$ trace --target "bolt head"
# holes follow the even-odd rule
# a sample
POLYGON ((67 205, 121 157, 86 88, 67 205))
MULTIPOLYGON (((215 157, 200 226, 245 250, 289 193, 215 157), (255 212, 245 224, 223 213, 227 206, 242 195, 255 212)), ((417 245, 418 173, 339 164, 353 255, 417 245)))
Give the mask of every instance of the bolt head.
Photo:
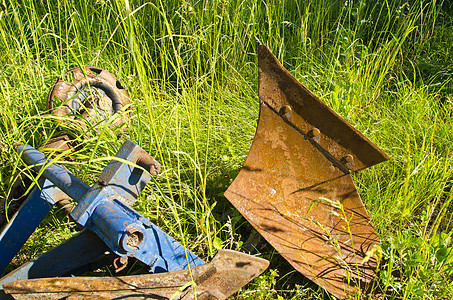
POLYGON ((290 105, 286 105, 282 107, 281 106, 280 113, 281 115, 286 117, 287 118, 291 117, 292 111, 292 107, 290 105))
POLYGON ((311 131, 312 136, 315 137, 316 137, 320 134, 320 130, 317 128, 313 128, 311 131))
POLYGON ((99 185, 103 186, 107 186, 109 184, 104 180, 100 180, 102 179, 98 180, 99 185))
POLYGON ((347 163, 352 163, 354 159, 354 157, 352 155, 348 154, 347 155, 343 157, 343 160, 347 163))

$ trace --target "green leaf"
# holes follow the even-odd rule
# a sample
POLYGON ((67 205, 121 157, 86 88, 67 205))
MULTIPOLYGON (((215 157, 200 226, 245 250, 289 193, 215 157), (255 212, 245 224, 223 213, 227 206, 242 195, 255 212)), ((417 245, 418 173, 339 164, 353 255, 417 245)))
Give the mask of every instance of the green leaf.
POLYGON ((438 250, 437 250, 435 255, 437 259, 441 262, 448 258, 450 250, 446 247, 447 246, 441 245, 438 250))
POLYGON ((223 242, 219 237, 215 237, 213 242, 213 246, 214 246, 216 250, 219 250, 223 248, 223 242))

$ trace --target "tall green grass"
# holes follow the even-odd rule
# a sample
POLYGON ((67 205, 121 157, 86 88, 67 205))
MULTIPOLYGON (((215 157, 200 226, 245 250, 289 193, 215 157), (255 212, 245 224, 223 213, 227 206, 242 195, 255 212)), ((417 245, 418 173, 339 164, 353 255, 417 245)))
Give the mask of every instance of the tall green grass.
MULTIPOLYGON (((73 66, 96 65, 116 75, 127 89, 132 99, 131 118, 124 134, 104 127, 101 135, 92 129, 75 131, 83 146, 61 162, 91 185, 107 163, 99 157, 113 156, 126 137, 134 140, 162 164, 162 173, 140 198, 135 208, 203 258, 209 259, 222 247, 240 250, 251 228, 223 196, 223 192, 238 172, 247 154, 254 135, 258 113, 256 48, 258 44, 266 44, 296 77, 330 106, 388 153, 392 160, 353 176, 382 242, 379 287, 394 299, 451 298, 453 267, 451 235, 452 138, 453 60, 452 6, 446 1, 399 0, 355 1, 322 0, 318 1, 138 1, 33 1, 8 1, 0 3, 0 128, 1 182, 6 182, 11 175, 24 168, 14 151, 13 142, 27 143, 39 147, 55 133, 55 120, 48 114, 45 102, 47 94, 56 78, 73 66)), ((324 298, 323 293, 301 277, 270 249, 264 256, 272 260, 271 269, 240 292, 238 298, 324 298)), ((13 262, 16 266, 70 236, 76 229, 56 212, 47 218, 13 262)), ((11 185, 2 185, 0 196, 4 207, 11 189, 11 185)))

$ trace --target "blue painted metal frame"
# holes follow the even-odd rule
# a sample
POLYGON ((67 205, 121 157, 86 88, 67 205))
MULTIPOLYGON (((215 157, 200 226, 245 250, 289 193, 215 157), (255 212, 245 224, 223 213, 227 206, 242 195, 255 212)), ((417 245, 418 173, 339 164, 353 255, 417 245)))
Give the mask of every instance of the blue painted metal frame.
MULTIPOLYGON (((44 198, 46 205, 35 222, 29 227, 27 236, 23 230, 16 226, 8 228, 7 233, 12 233, 11 228, 15 228, 17 235, 26 240, 49 210, 55 199, 66 197, 65 193, 79 203, 72 213, 73 218, 80 224, 95 232, 97 237, 90 236, 85 234, 73 238, 40 257, 28 263, 17 270, 0 279, 0 284, 13 277, 17 279, 37 278, 39 276, 60 276, 86 268, 83 262, 90 262, 107 246, 118 256, 133 256, 150 266, 150 272, 163 272, 180 270, 205 264, 203 261, 129 206, 134 202, 151 178, 143 169, 148 169, 154 176, 160 169, 160 165, 142 149, 131 141, 126 141, 116 155, 117 159, 110 162, 101 175, 98 182, 90 187, 72 174, 65 168, 57 164, 50 164, 44 155, 30 146, 26 145, 19 148, 19 152, 26 163, 34 166, 35 170, 42 173, 42 179, 38 182, 43 183, 42 190, 49 188, 53 193, 49 199, 42 196, 41 190, 35 189, 23 207, 30 201, 31 208, 42 204, 44 198), (81 245, 87 246, 94 239, 93 246, 97 244, 104 245, 78 254, 79 259, 66 265, 61 262, 61 258, 74 257, 71 251, 81 245), (52 272, 41 270, 38 265, 49 265, 45 263, 54 261, 62 266, 51 266, 52 272), (45 185, 46 181, 55 185, 45 185)), ((29 209, 20 208, 14 224, 24 224, 23 220, 25 211, 34 212, 29 209)))
POLYGON ((63 192, 54 186, 52 182, 44 178, 39 180, 37 185, 32 191, 8 224, 5 226, 0 234, 0 274, 2 273, 15 255, 21 248, 29 237, 51 209, 55 202, 68 197, 63 192))
POLYGON ((5 226, 0 234, 0 275, 35 230, 56 202, 63 199, 71 198, 77 201, 88 191, 90 187, 71 173, 64 167, 57 164, 53 164, 39 151, 28 145, 18 147, 17 151, 26 164, 33 165, 36 171, 43 171, 43 176, 8 224, 5 226), (57 185, 65 188, 67 195, 58 188, 57 185))
POLYGON ((38 278, 43 278, 61 276, 69 276, 93 270, 97 268, 102 267, 109 263, 116 257, 97 235, 89 230, 84 229, 58 246, 26 263, 19 268, 9 273, 0 279, 0 287, 5 283, 20 280, 38 278))
POLYGON ((117 257, 96 234, 87 229, 85 229, 64 242, 34 259, 24 264, 0 279, 0 300, 13 299, 10 295, 5 294, 2 287, 6 283, 21 280, 52 277, 77 275, 103 267, 112 263, 113 259, 117 257))

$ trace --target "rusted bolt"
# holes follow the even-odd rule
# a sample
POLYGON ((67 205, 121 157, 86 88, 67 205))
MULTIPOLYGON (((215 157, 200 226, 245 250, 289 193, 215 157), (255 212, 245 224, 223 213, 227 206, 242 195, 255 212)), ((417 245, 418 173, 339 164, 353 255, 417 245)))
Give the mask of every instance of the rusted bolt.
POLYGON ((350 154, 348 154, 344 156, 341 160, 342 163, 345 164, 345 165, 348 169, 352 169, 354 164, 354 157, 350 154))
POLYGON ((335 172, 336 169, 335 166, 334 167, 333 165, 329 167, 329 171, 332 173, 335 172))
POLYGON ((149 171, 151 175, 155 176, 159 174, 158 173, 157 170, 156 165, 152 164, 151 166, 150 164, 150 171, 149 171))
POLYGON ((352 155, 348 154, 347 155, 343 157, 343 159, 347 164, 348 162, 348 164, 353 162, 354 158, 352 155))
POLYGON ((153 176, 155 176, 159 174, 161 170, 161 167, 159 163, 157 162, 145 152, 137 161, 136 164, 142 167, 146 170, 153 176))
POLYGON ((139 230, 135 228, 132 228, 128 230, 128 233, 126 241, 126 245, 130 248, 134 249, 138 247, 141 243, 143 241, 144 237, 143 233, 139 230))
POLYGON ((287 105, 283 106, 280 110, 280 114, 286 117, 286 118, 290 118, 292 113, 292 107, 290 105, 287 105))
POLYGON ((103 186, 107 186, 108 185, 106 181, 104 180, 99 179, 98 182, 99 185, 103 186))
POLYGON ((313 138, 317 138, 320 134, 320 130, 317 128, 313 128, 313 129, 309 131, 308 136, 309 134, 309 137, 313 138))
POLYGON ((320 134, 320 130, 317 128, 313 128, 312 131, 313 136, 315 137, 319 135, 320 134))

